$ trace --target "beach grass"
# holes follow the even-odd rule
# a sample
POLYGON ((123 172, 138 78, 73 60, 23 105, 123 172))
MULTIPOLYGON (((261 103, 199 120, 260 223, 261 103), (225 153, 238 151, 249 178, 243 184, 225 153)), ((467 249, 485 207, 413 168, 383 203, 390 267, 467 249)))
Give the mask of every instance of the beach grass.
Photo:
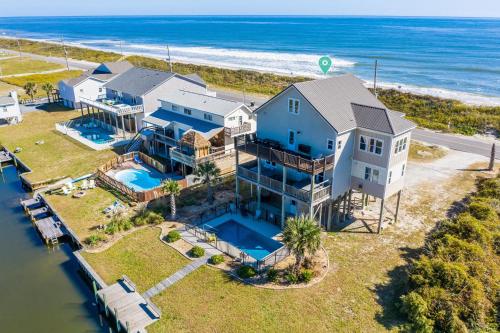
POLYGON ((99 187, 93 189, 85 190, 86 194, 80 198, 74 198, 70 195, 52 194, 45 196, 49 203, 58 211, 60 215, 69 226, 77 235, 83 241, 92 234, 96 233, 95 230, 98 226, 107 224, 111 221, 106 215, 102 213, 103 209, 112 204, 116 199, 115 195, 99 187))
POLYGON ((140 292, 143 292, 162 280, 171 275, 189 263, 189 260, 167 245, 159 240, 161 230, 156 227, 146 227, 126 236, 115 244, 110 248, 99 253, 90 253, 84 252, 83 255, 89 263, 108 284, 114 283, 123 275, 127 275, 137 286, 140 292))
MULTIPOLYGON (((27 82, 31 82, 35 83, 38 87, 36 97, 43 97, 47 95, 40 87, 45 83, 51 83, 55 87, 57 87, 58 82, 62 80, 78 77, 83 73, 79 70, 71 70, 69 71, 64 71, 52 73, 42 74, 35 74, 23 76, 15 77, 5 77, 0 79, 2 81, 8 84, 17 86, 22 88, 27 82)), ((24 93, 21 97, 27 97, 24 93)))
POLYGON ((79 116, 80 112, 52 104, 47 111, 36 111, 25 114, 22 124, 0 128, 0 144, 5 146, 12 151, 17 147, 23 148, 21 152, 16 155, 32 169, 32 173, 25 175, 30 182, 38 182, 65 176, 76 177, 93 172, 99 166, 116 155, 112 150, 95 151, 72 139, 60 133, 55 130, 55 123, 70 120, 79 116), (36 141, 45 141, 37 146, 36 141))
POLYGON ((427 145, 423 143, 416 141, 411 141, 411 143, 408 158, 412 161, 425 162, 429 162, 446 156, 447 152, 445 148, 439 146, 433 145, 427 145))
POLYGON ((26 73, 36 73, 46 71, 55 70, 63 68, 63 66, 58 64, 40 60, 36 60, 28 57, 15 57, 17 58, 0 59, 1 76, 14 75, 26 73))

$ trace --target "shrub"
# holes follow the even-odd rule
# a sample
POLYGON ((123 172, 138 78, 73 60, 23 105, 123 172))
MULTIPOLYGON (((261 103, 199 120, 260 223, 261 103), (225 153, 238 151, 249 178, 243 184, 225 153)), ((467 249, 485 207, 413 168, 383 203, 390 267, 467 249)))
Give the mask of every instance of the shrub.
POLYGON ((164 221, 164 219, 160 214, 150 211, 146 214, 145 219, 146 223, 149 224, 157 225, 163 223, 164 221))
POLYGON ((97 234, 93 234, 85 239, 85 242, 87 245, 94 246, 98 245, 99 242, 101 242, 105 240, 105 237, 101 235, 97 234))
POLYGON ((496 199, 500 199, 500 175, 495 178, 487 179, 483 179, 479 180, 477 186, 478 186, 478 190, 477 195, 483 197, 487 197, 496 199))
POLYGON ((253 267, 244 265, 238 268, 237 273, 237 275, 241 278, 246 279, 254 277, 256 275, 256 271, 253 267))
POLYGON ((477 219, 482 220, 492 219, 496 216, 496 212, 489 201, 484 199, 481 200, 477 199, 475 200, 469 204, 469 213, 477 219))
POLYGON ((108 224, 105 229, 104 232, 109 235, 113 235, 119 231, 119 227, 117 223, 113 222, 112 222, 108 224))
POLYGON ((166 237, 166 241, 169 243, 172 243, 176 241, 181 239, 181 237, 180 233, 176 230, 173 230, 169 232, 166 237))
POLYGON ((190 255, 195 258, 199 258, 205 255, 205 251, 202 247, 198 246, 194 246, 190 251, 190 255))
POLYGON ((296 274, 292 272, 289 272, 285 277, 288 282, 288 283, 293 284, 297 284, 299 281, 299 276, 296 274))
POLYGON ((312 270, 308 269, 304 269, 300 272, 299 276, 299 280, 302 282, 309 283, 312 279, 314 277, 314 273, 312 270))
POLYGON ((210 259, 211 264, 216 265, 220 264, 224 262, 224 256, 222 255, 213 255, 210 259))
POLYGON ((268 282, 276 282, 278 278, 278 270, 277 270, 273 268, 269 269, 267 273, 266 278, 268 282))

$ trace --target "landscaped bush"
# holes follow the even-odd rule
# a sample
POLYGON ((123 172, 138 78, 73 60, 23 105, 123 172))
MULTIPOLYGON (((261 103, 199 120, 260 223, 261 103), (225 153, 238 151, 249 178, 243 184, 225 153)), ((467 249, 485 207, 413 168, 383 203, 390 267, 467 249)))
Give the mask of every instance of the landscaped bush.
POLYGON ((224 262, 224 256, 222 255, 213 255, 210 259, 210 263, 214 265, 218 265, 224 262))
POLYGON ((202 247, 198 246, 194 246, 190 251, 190 256, 194 257, 195 258, 199 258, 205 255, 205 251, 202 247))
POLYGON ((173 230, 169 232, 165 238, 168 243, 172 243, 177 241, 181 239, 181 235, 180 234, 177 230, 173 230))
POLYGON ((97 234, 92 234, 94 235, 91 235, 85 239, 85 243, 90 246, 95 246, 99 244, 101 242, 105 240, 105 237, 101 235, 97 234))
POLYGON ((155 212, 148 210, 143 210, 132 219, 134 225, 137 226, 142 226, 148 224, 156 225, 160 224, 164 222, 164 218, 159 214, 155 212))
POLYGON ((299 283, 299 277, 296 273, 292 272, 289 272, 289 273, 285 275, 285 279, 287 280, 289 284, 295 284, 299 283))
POLYGON ((270 268, 267 273, 266 276, 267 281, 270 282, 276 282, 278 278, 278 270, 274 269, 275 268, 270 268))
POLYGON ((256 271, 253 267, 244 265, 244 266, 239 267, 237 271, 237 275, 241 278, 246 279, 254 277, 256 275, 256 271))
POLYGON ((428 238, 423 255, 412 263, 409 276, 409 291, 402 298, 402 308, 411 324, 410 331, 421 332, 493 332, 499 330, 497 315, 500 304, 499 296, 500 292, 500 261, 498 257, 500 245, 500 234, 498 230, 498 218, 493 208, 498 192, 498 178, 478 181, 478 190, 467 208, 455 218, 443 222, 428 238))
POLYGON ((308 269, 304 269, 300 272, 299 276, 299 280, 302 282, 309 283, 312 279, 314 277, 314 273, 312 270, 308 269))

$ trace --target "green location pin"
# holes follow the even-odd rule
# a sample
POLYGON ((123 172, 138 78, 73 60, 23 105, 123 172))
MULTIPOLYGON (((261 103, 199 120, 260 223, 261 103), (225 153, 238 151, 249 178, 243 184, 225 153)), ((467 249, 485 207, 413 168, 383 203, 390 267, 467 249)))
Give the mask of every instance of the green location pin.
POLYGON ((332 61, 330 57, 326 56, 324 56, 319 59, 319 65, 323 73, 326 74, 330 69, 332 65, 332 61))

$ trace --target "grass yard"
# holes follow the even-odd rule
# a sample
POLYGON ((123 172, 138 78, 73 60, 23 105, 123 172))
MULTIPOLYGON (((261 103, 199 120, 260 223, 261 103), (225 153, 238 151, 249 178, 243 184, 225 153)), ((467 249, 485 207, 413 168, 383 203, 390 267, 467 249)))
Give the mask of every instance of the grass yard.
POLYGON ((18 95, 20 95, 24 93, 24 90, 17 86, 11 85, 7 83, 0 81, 0 96, 6 96, 12 91, 17 91, 18 93, 18 95))
POLYGON ((149 227, 138 231, 126 236, 111 247, 103 252, 95 254, 87 253, 83 253, 84 257, 108 284, 113 283, 123 275, 127 275, 137 286, 140 292, 145 291, 163 279, 169 276, 189 263, 189 260, 182 256, 178 252, 159 240, 160 228, 149 227))
POLYGON ((427 145, 423 143, 416 141, 411 141, 409 153, 409 159, 413 161, 426 162, 432 161, 444 157, 448 152, 443 148, 435 145, 427 145))
MULTIPOLYGON (((2 81, 5 83, 17 86, 22 87, 28 82, 34 82, 38 87, 38 91, 36 95, 38 97, 45 97, 46 93, 40 87, 45 83, 50 82, 57 88, 57 83, 61 80, 77 77, 81 75, 82 71, 78 70, 69 70, 71 71, 66 71, 44 74, 36 74, 24 76, 16 77, 9 77, 0 79, 2 81)), ((22 96, 26 98, 26 95, 22 96)))
POLYGON ((79 117, 80 112, 74 110, 70 111, 60 106, 52 105, 50 111, 38 111, 25 114, 23 122, 18 125, 0 128, 0 144, 13 151, 16 147, 21 147, 22 151, 16 155, 34 171, 27 175, 27 179, 33 182, 37 182, 64 176, 77 177, 92 172, 99 166, 117 154, 109 150, 95 151, 63 135, 55 130, 55 123, 79 117), (35 145, 38 140, 43 140, 45 144, 35 145))
POLYGON ((1 76, 12 75, 27 73, 36 73, 46 71, 54 70, 63 68, 62 65, 49 62, 45 61, 32 59, 28 57, 17 57, 4 60, 0 59, 1 76))
POLYGON ((86 191, 86 195, 81 198, 77 199, 71 196, 67 196, 56 194, 46 196, 50 204, 59 212, 61 216, 66 222, 76 233, 82 241, 95 232, 93 231, 97 226, 109 223, 110 219, 103 214, 102 210, 112 204, 116 199, 115 195, 99 187, 86 191))

